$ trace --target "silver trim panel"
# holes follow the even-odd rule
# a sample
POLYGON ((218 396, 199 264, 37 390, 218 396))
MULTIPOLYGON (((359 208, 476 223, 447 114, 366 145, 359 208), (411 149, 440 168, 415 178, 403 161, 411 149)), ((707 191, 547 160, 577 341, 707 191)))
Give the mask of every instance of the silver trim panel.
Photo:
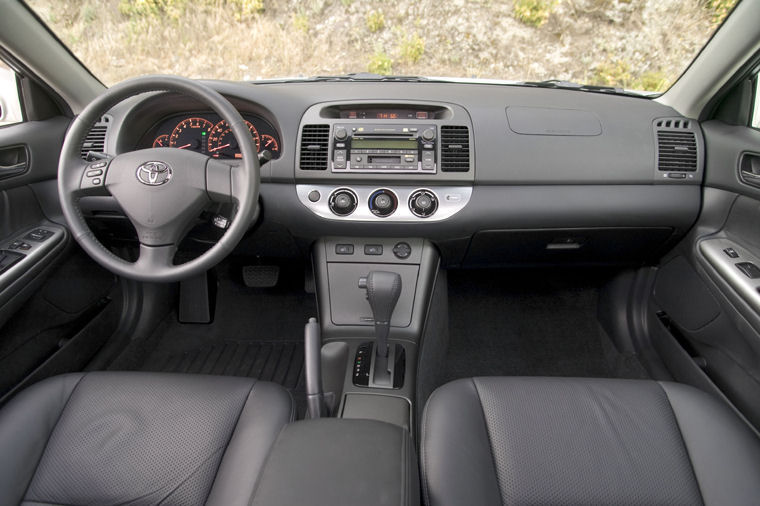
POLYGON ((438 222, 449 218, 463 209, 468 203, 472 195, 472 186, 402 186, 334 185, 308 184, 297 184, 296 190, 300 202, 318 216, 331 220, 344 221, 377 222, 438 222), (370 210, 368 204, 370 195, 375 191, 383 188, 392 190, 398 198, 398 208, 394 213, 386 217, 375 216, 370 210), (354 212, 345 216, 335 215, 328 206, 329 198, 333 191, 344 188, 352 190, 358 196, 358 206, 354 212), (438 208, 434 214, 426 218, 415 216, 409 208, 409 197, 418 190, 425 190, 435 194, 438 200, 438 208), (308 197, 311 192, 317 190, 320 194, 320 199, 313 203, 308 197))

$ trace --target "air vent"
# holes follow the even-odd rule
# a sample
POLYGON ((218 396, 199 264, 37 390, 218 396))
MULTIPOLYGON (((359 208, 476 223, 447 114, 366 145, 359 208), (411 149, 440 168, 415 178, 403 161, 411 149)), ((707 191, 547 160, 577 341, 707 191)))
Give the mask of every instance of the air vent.
POLYGON ((467 126, 457 126, 445 125, 441 127, 441 172, 468 172, 470 169, 470 156, 469 131, 467 126))
POLYGON ((110 122, 110 118, 104 115, 98 123, 94 124, 83 141, 80 151, 81 158, 86 160, 89 152, 103 153, 105 149, 105 142, 110 122))
POLYGON ((698 158, 696 137, 694 131, 661 130, 657 130, 658 155, 657 159, 659 171, 696 171, 698 166, 698 158))
POLYGON ((301 170, 326 170, 328 165, 328 154, 330 130, 329 125, 304 125, 301 138, 300 159, 299 165, 301 170))

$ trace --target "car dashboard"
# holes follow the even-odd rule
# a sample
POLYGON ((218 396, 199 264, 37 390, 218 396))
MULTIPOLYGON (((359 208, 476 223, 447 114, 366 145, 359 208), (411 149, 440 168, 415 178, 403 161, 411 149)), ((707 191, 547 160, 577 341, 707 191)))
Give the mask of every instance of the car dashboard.
MULTIPOLYGON (((210 81, 206 82, 230 100, 247 122, 258 151, 268 150, 273 158, 261 166, 261 219, 269 239, 290 247, 277 249, 277 255, 303 255, 317 238, 335 236, 423 237, 437 244, 444 266, 463 267, 562 264, 639 264, 652 261, 674 244, 695 221, 700 208, 705 146, 698 123, 649 98, 482 83, 413 82, 281 82, 241 83, 210 81)), ((183 148, 234 161, 237 154, 226 124, 189 98, 165 93, 151 93, 132 98, 113 108, 93 130, 103 136, 105 152, 118 153, 155 146, 183 148)), ((97 213, 97 205, 84 205, 86 210, 97 213)))

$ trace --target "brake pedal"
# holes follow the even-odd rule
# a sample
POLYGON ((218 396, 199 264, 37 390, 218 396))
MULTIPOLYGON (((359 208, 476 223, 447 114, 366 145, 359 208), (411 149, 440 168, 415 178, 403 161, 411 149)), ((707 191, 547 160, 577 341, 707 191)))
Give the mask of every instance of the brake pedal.
POLYGON ((279 278, 279 274, 280 270, 279 266, 273 265, 267 265, 259 266, 247 265, 249 266, 244 266, 242 271, 244 284, 250 288, 270 288, 276 286, 279 278))

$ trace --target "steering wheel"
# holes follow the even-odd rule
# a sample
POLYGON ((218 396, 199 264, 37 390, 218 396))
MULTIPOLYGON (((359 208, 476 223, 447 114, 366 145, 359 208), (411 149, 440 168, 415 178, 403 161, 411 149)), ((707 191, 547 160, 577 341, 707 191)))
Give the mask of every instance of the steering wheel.
POLYGON ((58 191, 63 212, 74 238, 91 257, 105 268, 121 276, 141 281, 170 282, 188 278, 208 270, 228 255, 242 238, 258 211, 259 165, 256 148, 244 120, 230 102, 209 87, 185 78, 158 75, 130 79, 112 87, 89 104, 71 124, 63 144, 58 169, 58 191), (137 94, 155 91, 175 92, 192 97, 209 107, 228 123, 241 151, 243 163, 234 165, 194 152, 173 148, 156 148, 136 150, 93 162, 81 160, 80 151, 85 136, 105 112, 118 103, 137 94), (139 241, 139 258, 133 263, 115 255, 99 242, 86 223, 78 201, 84 196, 109 194, 117 201, 135 228, 139 241), (233 204, 235 211, 231 224, 219 241, 199 257, 179 265, 174 265, 173 260, 178 245, 202 210, 214 202, 233 204))

